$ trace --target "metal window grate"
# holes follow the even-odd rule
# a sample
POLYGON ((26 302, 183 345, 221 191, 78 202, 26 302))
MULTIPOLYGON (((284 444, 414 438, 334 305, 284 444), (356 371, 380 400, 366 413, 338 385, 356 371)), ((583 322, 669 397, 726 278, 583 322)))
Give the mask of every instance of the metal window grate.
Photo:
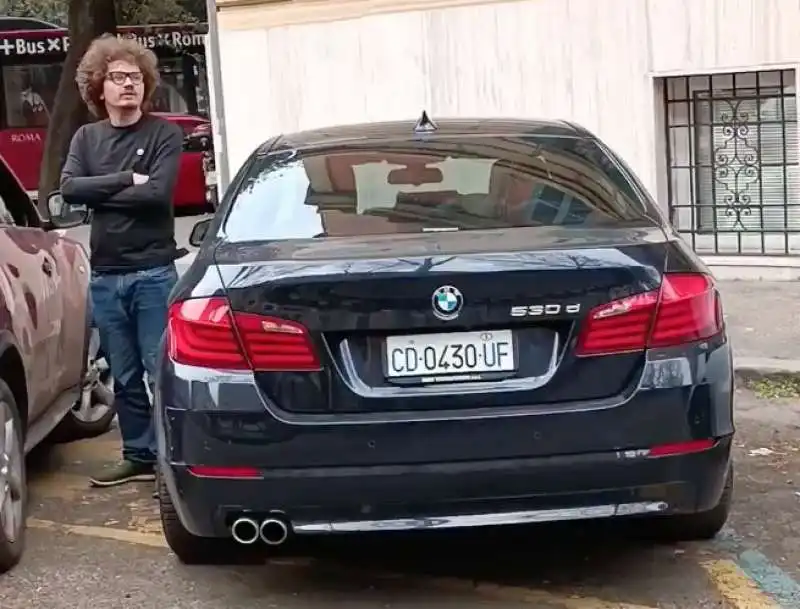
POLYGON ((678 231, 685 235, 695 250, 704 254, 741 254, 800 255, 800 165, 798 157, 798 130, 794 70, 775 71, 664 78, 664 100, 666 115, 667 162, 670 218, 678 231))

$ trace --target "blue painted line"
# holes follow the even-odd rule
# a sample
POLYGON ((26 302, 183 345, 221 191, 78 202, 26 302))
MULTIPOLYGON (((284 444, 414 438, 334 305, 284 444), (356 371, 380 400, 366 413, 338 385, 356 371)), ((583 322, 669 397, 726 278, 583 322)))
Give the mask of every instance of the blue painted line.
POLYGON ((759 551, 747 547, 741 538, 729 526, 718 536, 715 542, 720 548, 734 554, 736 562, 743 572, 755 582, 762 591, 779 603, 783 609, 796 609, 800 607, 800 584, 792 577, 759 551))

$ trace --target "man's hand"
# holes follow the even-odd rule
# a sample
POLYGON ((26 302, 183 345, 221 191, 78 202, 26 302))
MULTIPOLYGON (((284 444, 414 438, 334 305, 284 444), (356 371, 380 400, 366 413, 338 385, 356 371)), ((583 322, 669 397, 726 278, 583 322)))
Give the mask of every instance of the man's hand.
POLYGON ((149 181, 149 177, 150 176, 137 173, 133 173, 133 184, 136 185, 141 185, 145 184, 149 181))

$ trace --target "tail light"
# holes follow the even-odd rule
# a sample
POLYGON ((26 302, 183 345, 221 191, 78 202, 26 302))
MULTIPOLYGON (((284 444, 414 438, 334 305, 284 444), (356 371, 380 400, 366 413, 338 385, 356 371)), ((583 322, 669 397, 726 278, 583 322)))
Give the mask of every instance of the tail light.
POLYGON ((642 351, 647 348, 669 347, 712 337, 723 331, 723 323, 720 299, 712 279, 708 275, 685 273, 665 274, 660 289, 625 298, 601 305, 591 310, 578 338, 575 352, 579 356, 590 356, 626 352, 642 351))
POLYGON ((175 362, 188 365, 229 370, 284 371, 311 371, 320 369, 319 361, 307 330, 302 324, 273 317, 232 311, 226 298, 215 298, 191 299, 173 304, 170 308, 168 316, 167 336, 169 357, 175 362))

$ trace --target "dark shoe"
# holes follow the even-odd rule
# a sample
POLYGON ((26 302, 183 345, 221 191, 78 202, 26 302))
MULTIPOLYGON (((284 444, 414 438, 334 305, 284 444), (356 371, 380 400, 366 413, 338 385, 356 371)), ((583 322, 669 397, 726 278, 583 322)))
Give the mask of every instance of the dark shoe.
POLYGON ((142 463, 125 460, 123 460, 100 474, 91 478, 90 483, 96 487, 110 487, 136 481, 151 481, 155 480, 155 476, 154 465, 149 463, 142 463))

